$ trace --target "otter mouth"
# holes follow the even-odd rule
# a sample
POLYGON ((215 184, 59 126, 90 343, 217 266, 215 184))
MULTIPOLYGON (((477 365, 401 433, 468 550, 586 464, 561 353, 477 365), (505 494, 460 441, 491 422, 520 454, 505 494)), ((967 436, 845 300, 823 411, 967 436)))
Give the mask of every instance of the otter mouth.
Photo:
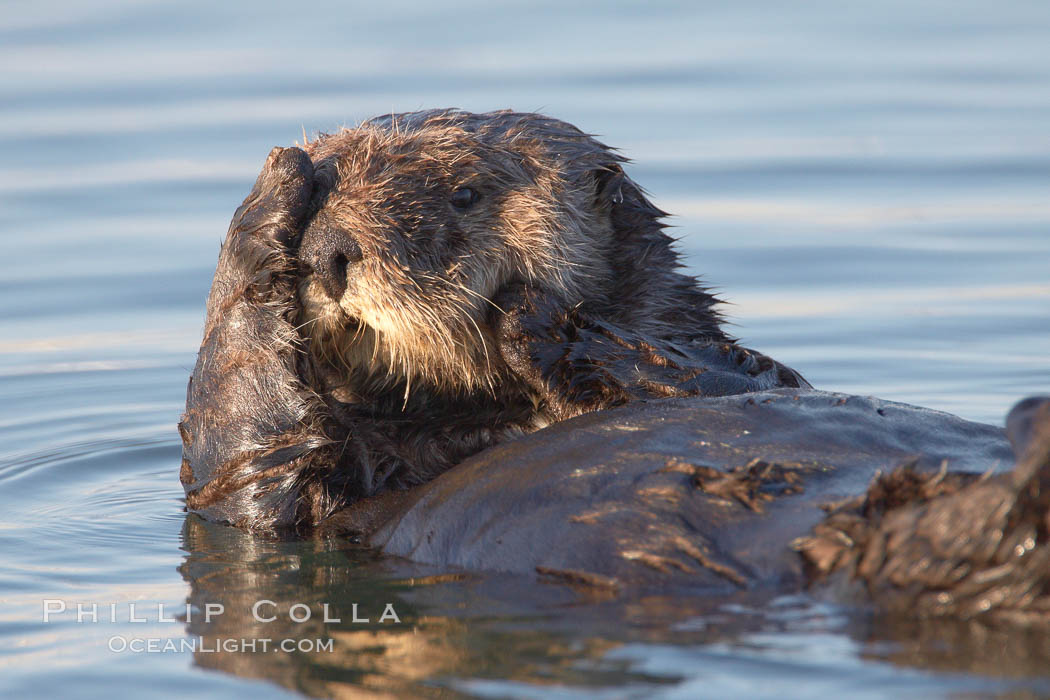
POLYGON ((300 319, 303 331, 309 336, 313 336, 318 328, 323 328, 330 332, 353 333, 365 325, 361 319, 348 313, 340 302, 340 298, 335 297, 311 268, 303 263, 303 271, 298 288, 300 319))

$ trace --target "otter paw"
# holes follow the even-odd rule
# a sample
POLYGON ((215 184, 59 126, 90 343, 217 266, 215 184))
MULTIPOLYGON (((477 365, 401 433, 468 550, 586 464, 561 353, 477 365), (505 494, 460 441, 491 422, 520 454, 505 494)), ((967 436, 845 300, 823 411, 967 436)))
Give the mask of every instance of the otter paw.
POLYGON ((313 193, 313 165, 306 153, 299 148, 275 148, 271 152, 249 195, 235 212, 219 257, 208 305, 209 325, 227 315, 233 305, 242 300, 255 304, 266 303, 291 304, 298 272, 294 249, 310 212, 313 193))
POLYGON ((537 339, 528 330, 522 320, 535 312, 534 305, 526 288, 522 285, 503 292, 492 302, 500 311, 496 313, 492 325, 501 357, 513 373, 525 379, 531 384, 540 378, 532 365, 531 344, 537 339))
POLYGON ((249 195, 235 212, 229 235, 245 235, 261 239, 285 247, 294 247, 310 208, 314 185, 314 167, 309 157, 302 149, 277 147, 272 149, 249 195))

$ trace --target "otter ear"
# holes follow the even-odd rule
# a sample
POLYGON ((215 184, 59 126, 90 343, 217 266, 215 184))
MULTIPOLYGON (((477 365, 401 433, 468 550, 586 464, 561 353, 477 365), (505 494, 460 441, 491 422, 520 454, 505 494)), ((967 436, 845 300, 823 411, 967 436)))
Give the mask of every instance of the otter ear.
POLYGON ((622 189, 625 177, 624 170, 616 163, 602 167, 594 172, 596 184, 595 192, 596 202, 599 206, 610 206, 621 204, 624 200, 622 189))

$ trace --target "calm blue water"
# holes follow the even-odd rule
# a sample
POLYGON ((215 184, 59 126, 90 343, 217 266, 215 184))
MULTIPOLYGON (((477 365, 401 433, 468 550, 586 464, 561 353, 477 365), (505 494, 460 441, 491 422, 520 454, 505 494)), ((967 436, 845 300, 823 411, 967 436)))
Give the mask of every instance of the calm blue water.
POLYGON ((629 171, 675 219, 690 266, 736 305, 728 308, 744 341, 801 370, 817 387, 897 399, 998 423, 1014 399, 1050 388, 1050 4, 973 2, 785 3, 590 2, 179 3, 97 0, 93 3, 8 1, 0 14, 0 237, 5 254, 0 291, 0 693, 7 697, 111 697, 116 687, 139 696, 399 695, 510 697, 916 697, 1050 692, 1050 633, 904 625, 859 616, 808 598, 600 601, 557 587, 489 577, 459 578, 370 555, 343 543, 266 542, 184 517, 176 423, 201 330, 203 307, 221 237, 271 147, 384 112, 441 106, 543 110, 598 134, 636 161, 629 171), (332 641, 331 652, 111 652, 114 639, 214 640, 229 637, 332 641), (248 609, 257 600, 333 606, 343 621, 254 623, 248 609), (157 605, 183 606, 223 602, 228 610, 213 622, 160 622, 157 605), (44 599, 100 604, 98 624, 67 613, 42 621, 44 599), (389 601, 402 624, 375 621, 389 601), (350 622, 354 602, 370 624, 350 622), (129 622, 131 601, 148 622, 129 622))

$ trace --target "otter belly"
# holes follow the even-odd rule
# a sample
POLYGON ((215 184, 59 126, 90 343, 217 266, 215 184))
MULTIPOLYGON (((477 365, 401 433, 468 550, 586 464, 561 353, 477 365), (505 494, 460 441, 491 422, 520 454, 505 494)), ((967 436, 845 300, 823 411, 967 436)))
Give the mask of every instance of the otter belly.
POLYGON ((826 517, 822 505, 863 494, 875 474, 914 458, 918 471, 937 471, 945 462, 951 471, 1009 470, 1015 460, 1003 429, 927 409, 871 398, 815 391, 781 389, 729 397, 669 399, 637 403, 578 417, 484 451, 390 504, 369 541, 389 553, 422 562, 478 570, 499 570, 597 586, 680 585, 715 590, 757 586, 796 587, 803 584, 802 560, 790 545, 826 517))

